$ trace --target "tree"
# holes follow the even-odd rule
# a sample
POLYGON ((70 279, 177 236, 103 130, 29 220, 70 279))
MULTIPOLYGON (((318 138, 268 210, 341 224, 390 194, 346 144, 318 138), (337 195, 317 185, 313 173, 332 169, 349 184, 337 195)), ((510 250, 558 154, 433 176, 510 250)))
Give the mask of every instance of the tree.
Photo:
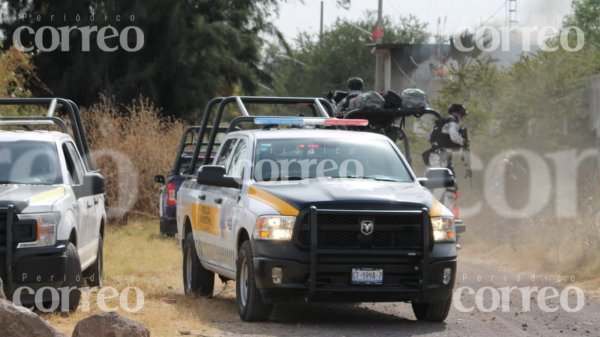
MULTIPOLYGON (((525 146, 531 150, 550 151, 570 147, 589 146, 591 135, 584 131, 589 120, 586 93, 588 78, 600 72, 600 51, 591 43, 586 43, 586 48, 576 52, 570 52, 560 48, 553 52, 540 51, 526 55, 506 69, 499 69, 490 58, 482 58, 461 65, 453 69, 451 78, 440 91, 440 95, 436 103, 440 106, 446 106, 453 101, 460 101, 466 104, 470 112, 467 122, 472 129, 473 145, 480 155, 493 154, 502 149, 525 146)), ((598 25, 590 18, 599 8, 600 0, 584 0, 574 2, 573 14, 569 16, 565 22, 565 26, 576 25, 584 30, 588 42, 598 33, 598 25)))
MULTIPOLYGON (((16 28, 24 25, 32 27, 35 31, 44 26, 60 27, 65 26, 113 26, 120 32, 127 26, 138 26, 144 34, 144 45, 140 51, 128 52, 122 48, 110 53, 100 50, 96 33, 91 35, 90 51, 82 51, 83 34, 76 30, 69 35, 71 48, 69 52, 58 50, 39 53, 33 58, 41 79, 55 95, 66 96, 86 106, 98 101, 100 92, 115 97, 118 103, 129 102, 132 98, 141 95, 149 98, 168 115, 182 116, 201 108, 207 100, 216 95, 230 93, 238 86, 250 94, 256 89, 256 79, 267 77, 258 67, 262 42, 260 33, 274 33, 276 29, 267 21, 278 4, 277 0, 191 0, 175 0, 171 1, 153 0, 118 1, 114 0, 68 0, 64 1, 34 0, 9 0, 3 23, 0 27, 5 38, 5 46, 13 46, 13 33, 16 28), (32 16, 21 19, 22 14, 32 14, 32 16), (116 14, 122 16, 119 23, 116 18, 116 14), (36 14, 41 16, 41 21, 37 20, 36 14), (67 19, 63 20, 63 12, 67 19), (132 23, 131 14, 135 19, 132 23)), ((44 34, 44 45, 50 45, 50 34, 44 34)), ((133 34, 129 34, 129 42, 134 45, 133 34)), ((26 46, 33 42, 30 38, 23 41, 26 46)), ((35 94, 43 93, 38 89, 33 88, 35 94)))
POLYGON ((27 87, 31 79, 35 79, 34 70, 30 56, 20 52, 14 48, 9 49, 0 53, 0 97, 26 97, 31 95, 27 87))
MULTIPOLYGON (((375 57, 370 53, 374 42, 369 39, 369 33, 375 29, 376 19, 373 13, 367 13, 365 20, 351 21, 338 20, 331 29, 324 32, 320 41, 313 35, 306 33, 300 33, 296 39, 296 47, 289 53, 274 45, 266 50, 264 69, 273 77, 272 88, 275 93, 285 95, 321 96, 327 91, 345 88, 347 79, 351 76, 358 76, 362 77, 367 88, 373 87, 374 77, 375 57)), ((413 16, 400 17, 398 24, 388 17, 384 18, 383 27, 384 32, 383 43, 418 43, 426 41, 430 36, 426 31, 426 25, 413 16)))
POLYGON ((600 0, 574 0, 572 6, 573 10, 572 14, 568 16, 565 22, 565 26, 574 26, 580 28, 584 33, 588 44, 594 44, 597 46, 600 42, 600 22, 598 19, 600 16, 600 0))

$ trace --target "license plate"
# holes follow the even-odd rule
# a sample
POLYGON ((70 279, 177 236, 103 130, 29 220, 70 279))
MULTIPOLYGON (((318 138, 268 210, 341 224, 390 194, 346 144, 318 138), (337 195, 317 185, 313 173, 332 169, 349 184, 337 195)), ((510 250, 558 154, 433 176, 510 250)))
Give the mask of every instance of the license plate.
POLYGON ((363 268, 352 268, 352 284, 375 285, 379 285, 383 284, 383 269, 363 268))

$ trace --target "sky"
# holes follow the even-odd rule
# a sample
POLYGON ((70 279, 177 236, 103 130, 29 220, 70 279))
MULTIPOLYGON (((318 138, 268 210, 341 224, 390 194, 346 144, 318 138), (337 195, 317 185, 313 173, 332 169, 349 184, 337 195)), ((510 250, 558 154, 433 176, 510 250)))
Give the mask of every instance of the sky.
MULTIPOLYGON (((432 34, 436 34, 438 18, 441 18, 441 27, 443 35, 450 35, 463 31, 465 26, 475 28, 482 24, 498 26, 504 25, 506 18, 506 0, 383 0, 383 13, 393 19, 403 15, 413 14, 418 17, 421 21, 429 23, 428 29, 432 34)), ((280 8, 279 16, 275 21, 277 26, 289 41, 293 41, 299 31, 306 31, 318 35, 319 29, 321 0, 288 0, 280 8)), ((564 15, 569 13, 572 0, 517 0, 517 19, 521 26, 535 26, 539 27, 548 26, 559 26, 564 15)), ((365 11, 377 11, 378 0, 352 0, 349 10, 337 7, 334 0, 324 0, 324 28, 331 27, 337 18, 343 19, 354 20, 364 17, 365 11)))

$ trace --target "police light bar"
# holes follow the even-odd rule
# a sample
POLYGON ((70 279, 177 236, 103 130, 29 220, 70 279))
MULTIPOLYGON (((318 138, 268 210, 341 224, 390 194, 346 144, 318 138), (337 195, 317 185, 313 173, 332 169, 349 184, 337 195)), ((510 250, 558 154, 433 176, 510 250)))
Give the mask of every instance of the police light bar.
POLYGON ((303 126, 301 125, 322 126, 368 126, 369 121, 365 119, 346 119, 324 118, 299 118, 295 117, 287 118, 277 118, 265 117, 263 118, 255 118, 254 123, 258 125, 296 125, 303 126))

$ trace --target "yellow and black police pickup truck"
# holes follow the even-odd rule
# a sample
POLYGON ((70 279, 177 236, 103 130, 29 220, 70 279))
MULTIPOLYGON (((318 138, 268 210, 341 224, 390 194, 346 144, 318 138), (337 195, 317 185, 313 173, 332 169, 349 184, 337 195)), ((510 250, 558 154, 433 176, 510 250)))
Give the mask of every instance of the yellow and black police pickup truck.
POLYGON ((427 178, 417 178, 401 152, 389 138, 379 134, 337 129, 365 125, 368 120, 344 120, 316 117, 241 117, 259 128, 238 131, 234 120, 213 161, 199 167, 195 176, 189 176, 179 190, 177 214, 178 236, 183 248, 183 275, 186 294, 212 296, 215 274, 223 280, 236 280, 236 294, 240 317, 245 321, 259 321, 269 319, 273 303, 294 300, 362 302, 393 301, 411 302, 417 320, 444 321, 450 308, 456 270, 455 228, 452 213, 434 198, 428 189, 451 186, 455 180, 448 169, 433 169, 427 172, 427 178))

